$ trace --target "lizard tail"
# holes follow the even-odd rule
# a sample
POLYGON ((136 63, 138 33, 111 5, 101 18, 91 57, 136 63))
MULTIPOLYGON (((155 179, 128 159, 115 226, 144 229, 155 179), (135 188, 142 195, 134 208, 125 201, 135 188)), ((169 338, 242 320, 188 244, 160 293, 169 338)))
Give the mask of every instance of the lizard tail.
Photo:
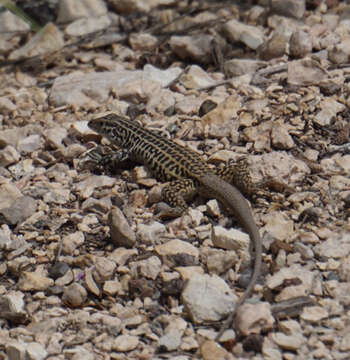
POLYGON ((219 340, 222 334, 227 327, 230 326, 237 312, 237 310, 251 294, 257 281, 261 271, 262 259, 262 241, 257 227, 247 201, 236 187, 231 185, 214 174, 207 174, 197 179, 200 181, 201 185, 208 189, 210 194, 213 195, 229 209, 232 215, 236 217, 244 228, 248 233, 254 246, 255 256, 253 274, 250 280, 249 284, 244 293, 238 301, 234 310, 220 330, 216 340, 219 340))

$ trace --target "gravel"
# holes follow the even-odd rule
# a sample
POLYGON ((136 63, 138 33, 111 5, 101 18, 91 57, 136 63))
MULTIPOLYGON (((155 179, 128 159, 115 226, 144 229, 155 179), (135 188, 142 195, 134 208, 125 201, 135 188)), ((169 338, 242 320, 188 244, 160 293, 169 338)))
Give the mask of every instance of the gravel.
POLYGON ((249 358, 262 359, 349 359, 350 251, 350 142, 349 107, 350 5, 338 1, 273 0, 269 9, 264 1, 250 2, 239 8, 236 2, 204 1, 145 1, 62 0, 54 7, 44 0, 36 19, 43 27, 38 33, 29 32, 28 24, 8 11, 0 12, 0 359, 73 359, 224 359, 249 358), (263 271, 251 299, 238 310, 236 325, 225 331, 219 344, 214 341, 220 325, 233 308, 250 276, 249 241, 234 218, 230 217, 216 200, 193 199, 188 212, 170 222, 157 219, 161 188, 144 167, 113 169, 92 164, 89 152, 97 144, 108 153, 108 142, 88 128, 87 121, 105 111, 129 114, 143 125, 196 151, 213 166, 246 159, 257 190, 251 198, 251 207, 263 238, 263 271))

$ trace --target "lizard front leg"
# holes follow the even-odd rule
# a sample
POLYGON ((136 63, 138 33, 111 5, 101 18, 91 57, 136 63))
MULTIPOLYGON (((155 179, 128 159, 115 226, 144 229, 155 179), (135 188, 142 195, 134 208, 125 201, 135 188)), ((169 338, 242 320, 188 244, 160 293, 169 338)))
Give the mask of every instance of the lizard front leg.
POLYGON ((117 151, 110 151, 106 153, 103 147, 99 146, 89 151, 88 155, 92 160, 95 163, 100 166, 118 169, 120 165, 130 160, 133 161, 129 150, 125 149, 121 149, 117 151))
POLYGON ((90 159, 89 162, 93 168, 94 172, 114 175, 121 170, 130 170, 141 163, 136 159, 131 150, 123 148, 116 151, 114 147, 104 146, 98 146, 88 152, 87 154, 90 159))

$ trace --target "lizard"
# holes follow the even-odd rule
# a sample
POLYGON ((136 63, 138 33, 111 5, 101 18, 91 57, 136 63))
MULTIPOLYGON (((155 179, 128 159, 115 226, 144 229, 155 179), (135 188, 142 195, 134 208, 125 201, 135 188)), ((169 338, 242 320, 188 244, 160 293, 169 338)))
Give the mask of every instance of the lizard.
POLYGON ((194 194, 198 194, 207 198, 213 197, 220 201, 238 220, 249 235, 255 250, 253 273, 249 283, 243 294, 237 302, 235 308, 221 327, 216 340, 219 340, 223 332, 233 321, 238 309, 252 293, 261 271, 262 259, 262 242, 258 229, 247 201, 241 192, 249 193, 252 181, 246 165, 227 166, 223 169, 210 167, 206 161, 196 152, 141 126, 137 122, 111 112, 90 120, 87 125, 97 133, 105 137, 114 145, 122 149, 118 152, 112 153, 113 159, 109 159, 116 163, 128 160, 144 164, 157 179, 163 182, 170 182, 162 189, 162 197, 171 207, 162 215, 174 217, 182 215, 188 208, 186 200, 194 194))

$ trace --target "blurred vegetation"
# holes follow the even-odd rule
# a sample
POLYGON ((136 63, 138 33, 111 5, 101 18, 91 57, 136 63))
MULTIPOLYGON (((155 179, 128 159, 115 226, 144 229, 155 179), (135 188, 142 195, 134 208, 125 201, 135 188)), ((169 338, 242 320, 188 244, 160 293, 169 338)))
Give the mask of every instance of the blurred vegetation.
POLYGON ((10 0, 0 0, 0 5, 4 6, 6 8, 14 14, 30 25, 31 29, 32 30, 36 32, 40 30, 41 28, 39 24, 29 16, 21 9, 17 6, 16 6, 14 2, 10 0))

